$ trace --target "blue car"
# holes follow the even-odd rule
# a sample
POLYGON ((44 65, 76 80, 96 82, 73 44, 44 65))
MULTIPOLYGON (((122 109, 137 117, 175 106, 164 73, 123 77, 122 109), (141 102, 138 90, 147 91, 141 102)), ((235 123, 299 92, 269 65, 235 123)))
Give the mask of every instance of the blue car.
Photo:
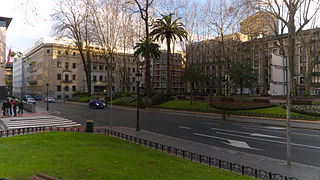
POLYGON ((89 109, 93 109, 91 108, 98 109, 103 109, 107 106, 106 105, 104 102, 97 99, 91 99, 89 102, 89 109))
POLYGON ((41 96, 37 95, 35 95, 34 98, 36 100, 41 100, 41 96))

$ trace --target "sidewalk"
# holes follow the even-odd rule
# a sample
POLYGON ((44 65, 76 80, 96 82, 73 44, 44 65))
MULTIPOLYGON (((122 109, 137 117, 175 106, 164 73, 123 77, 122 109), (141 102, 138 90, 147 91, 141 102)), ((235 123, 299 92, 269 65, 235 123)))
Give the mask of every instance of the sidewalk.
POLYGON ((319 168, 312 166, 296 163, 292 163, 290 168, 285 165, 285 161, 267 157, 247 153, 226 149, 217 147, 209 145, 186 140, 176 138, 143 130, 136 132, 134 128, 118 127, 113 127, 112 130, 148 140, 162 144, 186 150, 192 152, 213 157, 224 160, 236 163, 254 168, 261 169, 275 173, 278 173, 285 176, 298 178, 300 180, 315 180, 319 179, 319 168))

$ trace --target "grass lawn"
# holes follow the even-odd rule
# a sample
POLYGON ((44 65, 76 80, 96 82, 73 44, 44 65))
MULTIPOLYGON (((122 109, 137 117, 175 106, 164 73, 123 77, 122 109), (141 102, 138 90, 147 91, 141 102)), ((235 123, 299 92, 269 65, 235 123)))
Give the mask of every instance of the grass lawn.
POLYGON ((190 105, 190 101, 170 101, 163 103, 155 106, 155 107, 162 108, 172 109, 185 110, 190 110, 204 112, 218 112, 221 110, 212 107, 206 102, 197 101, 193 101, 193 103, 194 104, 190 105))
POLYGON ((102 135, 83 133, 61 132, 51 132, 49 133, 40 133, 28 135, 24 135, 0 139, 1 148, 0 149, 0 176, 12 179, 29 179, 32 174, 43 173, 52 176, 65 179, 113 179, 117 180, 126 179, 188 179, 220 179, 252 179, 245 176, 241 176, 230 172, 213 168, 160 152, 114 138, 102 135))

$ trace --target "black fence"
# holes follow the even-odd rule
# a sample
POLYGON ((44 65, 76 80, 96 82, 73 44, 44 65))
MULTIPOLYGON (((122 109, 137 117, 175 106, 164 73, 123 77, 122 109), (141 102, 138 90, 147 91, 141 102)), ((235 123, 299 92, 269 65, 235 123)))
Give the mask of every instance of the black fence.
MULTIPOLYGON (((284 176, 278 173, 274 173, 259 169, 250 167, 232 162, 219 159, 196 153, 173 147, 154 142, 126 134, 111 130, 103 128, 94 128, 94 133, 100 134, 104 134, 110 136, 118 138, 153 149, 157 150, 186 159, 193 161, 198 162, 202 164, 217 168, 226 170, 240 174, 260 179, 271 180, 298 180, 297 178, 284 176)), ((0 137, 6 137, 43 132, 63 131, 68 132, 86 132, 86 128, 59 127, 36 127, 34 128, 28 128, 0 131, 0 137)))

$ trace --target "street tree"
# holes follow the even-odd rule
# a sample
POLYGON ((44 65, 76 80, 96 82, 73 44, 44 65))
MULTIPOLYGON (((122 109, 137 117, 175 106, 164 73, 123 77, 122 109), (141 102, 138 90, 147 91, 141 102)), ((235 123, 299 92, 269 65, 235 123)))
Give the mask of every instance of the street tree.
POLYGON ((89 96, 92 92, 91 83, 91 57, 92 53, 91 44, 93 43, 92 17, 91 15, 92 13, 90 6, 90 3, 86 0, 60 0, 55 7, 54 12, 52 15, 54 22, 54 32, 58 37, 63 38, 67 38, 71 40, 73 45, 76 47, 80 54, 83 65, 86 78, 87 87, 89 96))
POLYGON ((163 43, 165 39, 167 46, 167 83, 166 90, 167 88, 167 93, 171 93, 171 66, 170 68, 171 62, 171 42, 174 42, 173 43, 178 39, 181 41, 187 39, 187 33, 184 28, 184 24, 178 21, 182 18, 173 19, 173 14, 171 13, 168 15, 162 15, 162 18, 155 21, 152 27, 152 30, 150 34, 153 38, 154 40, 159 41, 160 39, 161 43, 163 43))
POLYGON ((232 82, 239 86, 241 96, 243 93, 243 88, 246 87, 250 87, 255 83, 256 83, 258 79, 258 75, 257 71, 252 68, 252 64, 247 60, 239 60, 241 61, 236 61, 234 62, 229 70, 230 78, 232 82))
POLYGON ((189 88, 191 94, 190 101, 190 105, 194 104, 193 103, 193 98, 195 83, 197 82, 201 82, 205 80, 205 77, 202 70, 197 66, 195 66, 191 64, 189 64, 185 69, 185 71, 183 73, 182 78, 186 83, 187 84, 186 88, 189 88))

